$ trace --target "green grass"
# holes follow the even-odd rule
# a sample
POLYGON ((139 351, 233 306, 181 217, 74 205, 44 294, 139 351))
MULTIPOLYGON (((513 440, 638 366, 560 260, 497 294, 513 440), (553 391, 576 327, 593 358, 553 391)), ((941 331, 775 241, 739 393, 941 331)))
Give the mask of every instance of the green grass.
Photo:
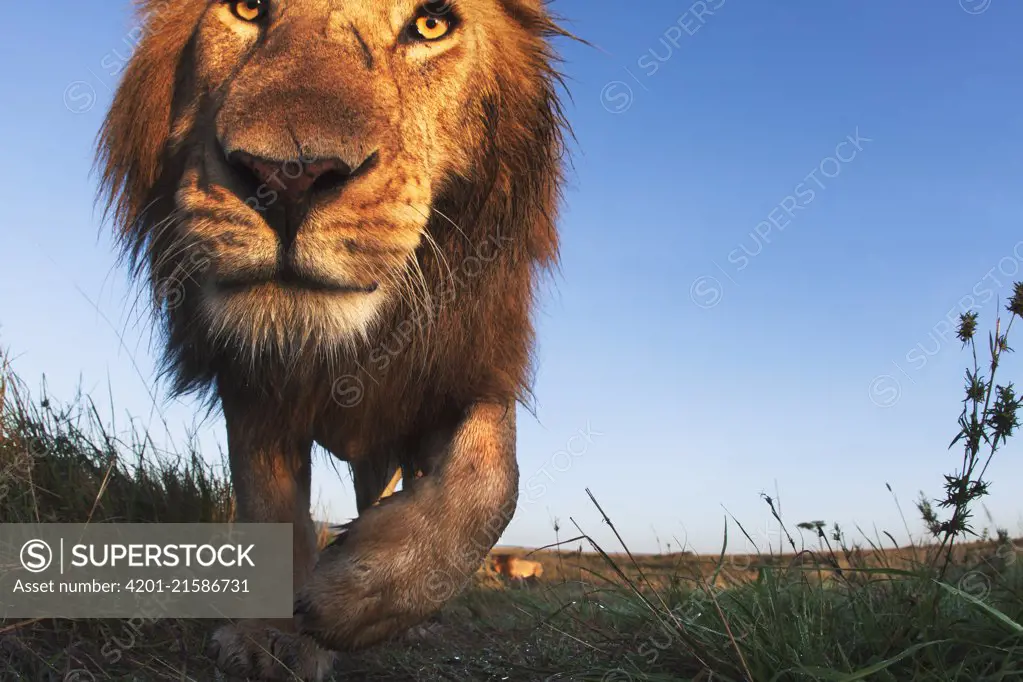
MULTIPOLYGON (((969 508, 986 469, 983 447, 994 453, 1016 425, 1002 400, 1000 421, 988 417, 988 405, 962 420, 967 449, 963 469, 951 476, 948 497, 936 506, 951 511, 945 522, 925 503, 920 507, 935 536, 932 545, 906 548, 852 545, 839 529, 827 534, 822 524, 800 524, 819 533, 819 547, 808 551, 791 541, 786 555, 772 549, 754 557, 729 555, 727 540, 719 557, 698 557, 690 554, 631 556, 625 546, 602 549, 583 535, 571 542, 589 542, 591 553, 544 551, 545 582, 512 587, 487 573, 418 632, 361 654, 341 658, 337 680, 682 680, 759 681, 815 680, 942 681, 1023 680, 1023 543, 1014 544, 1006 534, 967 545, 969 508)), ((81 396, 61 406, 46 397, 33 397, 5 367, 0 384, 0 518, 5 522, 218 522, 232 519, 232 496, 222 466, 210 467, 191 447, 182 453, 160 452, 144 434, 117 435, 100 421, 89 399, 81 396)), ((0 680, 221 680, 202 653, 213 624, 209 621, 0 621, 0 680)), ((997 356, 992 363, 988 391, 977 391, 977 371, 969 382, 978 400, 1007 394, 993 383, 997 356)), ((1000 338, 991 348, 1009 351, 1000 338)), ((732 538, 745 531, 733 525, 732 538)))

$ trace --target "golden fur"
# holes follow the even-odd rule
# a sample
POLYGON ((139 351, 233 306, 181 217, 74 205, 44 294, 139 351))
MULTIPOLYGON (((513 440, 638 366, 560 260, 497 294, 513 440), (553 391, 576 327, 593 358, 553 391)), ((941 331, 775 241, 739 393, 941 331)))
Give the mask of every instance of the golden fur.
POLYGON ((231 469, 241 520, 294 523, 296 619, 275 623, 244 623, 218 630, 210 651, 225 672, 267 679, 321 679, 331 667, 327 649, 354 649, 380 641, 428 617, 465 584, 510 520, 517 493, 514 404, 528 393, 533 335, 530 316, 538 276, 557 262, 556 218, 561 172, 563 122, 549 37, 563 35, 540 0, 464 0, 424 3, 404 0, 265 0, 240 7, 222 0, 148 1, 146 34, 127 69, 101 134, 99 156, 104 188, 133 270, 150 281, 166 339, 167 365, 178 391, 204 391, 221 403, 227 425, 231 469), (318 559, 309 508, 310 449, 316 442, 352 467, 360 516, 318 559), (399 468, 408 473, 403 490, 376 504, 399 468), (442 39, 426 41, 416 27, 449 27, 442 39), (265 12, 256 22, 245 19, 258 4, 265 12), (417 574, 420 565, 438 566, 430 577, 417 574))

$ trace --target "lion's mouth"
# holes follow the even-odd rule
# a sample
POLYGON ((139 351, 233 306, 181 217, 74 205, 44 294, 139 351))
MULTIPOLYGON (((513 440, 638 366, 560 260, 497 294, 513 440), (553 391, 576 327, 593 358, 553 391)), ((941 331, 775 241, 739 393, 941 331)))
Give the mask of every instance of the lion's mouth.
POLYGON ((367 285, 343 281, 323 279, 301 274, 289 269, 283 269, 272 276, 242 276, 223 278, 216 280, 216 289, 223 293, 234 293, 266 287, 271 287, 298 292, 337 294, 372 294, 378 290, 379 285, 376 281, 367 285))

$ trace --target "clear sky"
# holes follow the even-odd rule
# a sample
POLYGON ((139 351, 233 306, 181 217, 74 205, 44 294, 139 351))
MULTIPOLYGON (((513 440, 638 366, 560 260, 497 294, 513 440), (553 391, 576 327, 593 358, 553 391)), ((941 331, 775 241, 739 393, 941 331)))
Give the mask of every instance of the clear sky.
MULTIPOLYGON (((1023 4, 1012 0, 843 0, 812 2, 645 0, 631 4, 557 0, 552 5, 592 47, 560 41, 572 100, 566 107, 577 136, 563 219, 563 268, 545 287, 537 317, 540 346, 536 417, 521 415, 519 449, 523 495, 503 544, 539 545, 554 541, 553 519, 560 519, 562 539, 574 533, 569 517, 610 547, 609 533, 584 492, 589 487, 635 551, 683 541, 703 552, 720 548, 726 513, 734 514, 761 543, 778 538, 759 493, 779 494, 786 521, 823 520, 906 538, 890 484, 917 534, 921 527, 911 503, 922 489, 934 497, 959 457, 946 449, 955 432, 966 356, 949 329, 960 308, 979 308, 985 331, 1015 279, 1023 279, 1023 127, 1021 87, 1023 4)), ((112 393, 119 430, 131 414, 164 440, 180 440, 195 418, 195 404, 171 400, 154 379, 156 354, 142 317, 129 312, 135 297, 93 204, 92 145, 116 79, 109 75, 130 54, 135 25, 128 2, 12 2, 5 12, 1 101, 0 342, 15 354, 17 371, 35 388, 44 374, 52 395, 69 398, 79 383, 105 404, 112 393)), ((1023 533, 1023 453, 1017 445, 994 462, 988 509, 998 525, 1023 533)), ((340 521, 354 512, 350 482, 324 464, 318 467, 319 504, 340 521)), ((225 438, 219 418, 202 423, 199 441, 213 460, 225 438)), ((1017 358, 1004 367, 1018 379, 1022 365, 1017 358)), ((734 531, 732 549, 746 549, 734 531)))

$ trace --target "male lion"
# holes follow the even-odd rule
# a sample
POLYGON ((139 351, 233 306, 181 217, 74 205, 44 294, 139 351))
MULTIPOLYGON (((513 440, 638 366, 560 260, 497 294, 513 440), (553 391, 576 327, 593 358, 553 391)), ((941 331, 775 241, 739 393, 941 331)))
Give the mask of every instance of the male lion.
POLYGON ((178 391, 206 391, 220 402, 227 425, 230 464, 240 521, 293 523, 295 618, 282 622, 246 622, 223 627, 213 635, 210 653, 228 674, 266 679, 323 679, 337 650, 352 650, 381 641, 426 619, 468 581, 507 525, 516 506, 515 406, 528 393, 533 332, 530 317, 537 279, 557 261, 556 213, 559 202, 564 130, 550 38, 563 34, 541 0, 177 0, 143 0, 146 32, 123 78, 98 142, 103 185, 134 271, 148 276, 166 335, 166 361, 178 391), (310 508, 310 452, 316 442, 352 467, 359 517, 318 558, 310 508), (378 500, 398 470, 406 473, 403 491, 378 500))

